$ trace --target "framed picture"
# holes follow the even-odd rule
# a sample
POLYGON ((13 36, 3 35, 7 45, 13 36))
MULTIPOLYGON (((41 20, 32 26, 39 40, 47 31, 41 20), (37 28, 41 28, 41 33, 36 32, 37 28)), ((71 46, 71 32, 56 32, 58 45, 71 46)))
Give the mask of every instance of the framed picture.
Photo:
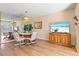
POLYGON ((34 22, 34 28, 37 29, 42 29, 42 21, 37 21, 39 22, 34 22))

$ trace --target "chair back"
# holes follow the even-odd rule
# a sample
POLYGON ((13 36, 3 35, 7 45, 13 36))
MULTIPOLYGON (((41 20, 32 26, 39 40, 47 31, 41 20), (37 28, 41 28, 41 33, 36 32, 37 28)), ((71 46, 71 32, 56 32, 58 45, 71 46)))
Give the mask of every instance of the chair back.
POLYGON ((37 32, 32 32, 31 40, 35 40, 37 36, 37 32))
POLYGON ((19 41, 20 37, 19 39, 19 34, 17 32, 13 32, 13 36, 16 41, 19 41))

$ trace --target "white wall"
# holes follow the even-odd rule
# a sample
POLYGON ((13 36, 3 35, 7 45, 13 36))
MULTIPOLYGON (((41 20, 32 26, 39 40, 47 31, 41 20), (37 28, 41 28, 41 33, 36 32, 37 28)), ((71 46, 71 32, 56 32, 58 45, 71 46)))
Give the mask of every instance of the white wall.
POLYGON ((60 12, 50 14, 45 16, 41 16, 36 18, 33 18, 31 21, 32 24, 34 24, 34 22, 38 21, 42 21, 42 29, 32 29, 38 32, 39 34, 38 33, 38 38, 41 39, 48 40, 49 29, 49 25, 52 21, 52 23, 55 22, 61 22, 66 21, 70 23, 70 31, 72 38, 72 45, 73 45, 77 44, 75 42, 75 30, 72 28, 74 28, 74 24, 72 20, 73 20, 74 14, 74 9, 70 10, 68 10, 60 12), (72 31, 72 29, 73 29, 73 30, 72 31))
MULTIPOLYGON (((74 22, 78 23, 78 25, 75 25, 76 33, 76 47, 78 52, 79 52, 79 21, 77 21, 74 22)), ((77 4, 75 11, 75 13, 78 19, 79 20, 79 4, 77 4)))
POLYGON ((49 25, 52 21, 53 22, 66 21, 62 19, 64 18, 62 16, 64 15, 60 12, 52 14, 49 15, 43 16, 42 16, 32 19, 31 23, 32 22, 33 23, 38 21, 42 21, 42 29, 33 29, 39 33, 38 36, 39 40, 40 39, 48 40, 49 26, 49 25))

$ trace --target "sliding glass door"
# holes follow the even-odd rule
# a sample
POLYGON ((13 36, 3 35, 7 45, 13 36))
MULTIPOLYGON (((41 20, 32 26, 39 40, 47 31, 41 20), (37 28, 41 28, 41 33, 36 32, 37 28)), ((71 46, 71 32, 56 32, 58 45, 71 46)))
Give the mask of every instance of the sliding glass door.
POLYGON ((1 21, 1 32, 12 32, 12 26, 10 21, 1 21))
POLYGON ((12 26, 11 21, 5 21, 1 20, 1 43, 5 43, 6 41, 7 39, 8 41, 7 37, 4 41, 4 38, 8 36, 9 34, 7 33, 12 32, 12 26))

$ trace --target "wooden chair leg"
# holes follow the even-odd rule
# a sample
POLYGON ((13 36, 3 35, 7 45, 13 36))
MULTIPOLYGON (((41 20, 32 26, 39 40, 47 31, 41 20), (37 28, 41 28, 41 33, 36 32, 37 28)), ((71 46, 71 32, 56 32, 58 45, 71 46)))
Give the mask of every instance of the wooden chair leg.
POLYGON ((29 39, 27 43, 25 44, 30 45, 31 45, 31 43, 29 39))
POLYGON ((21 46, 21 42, 19 42, 19 48, 21 46))

